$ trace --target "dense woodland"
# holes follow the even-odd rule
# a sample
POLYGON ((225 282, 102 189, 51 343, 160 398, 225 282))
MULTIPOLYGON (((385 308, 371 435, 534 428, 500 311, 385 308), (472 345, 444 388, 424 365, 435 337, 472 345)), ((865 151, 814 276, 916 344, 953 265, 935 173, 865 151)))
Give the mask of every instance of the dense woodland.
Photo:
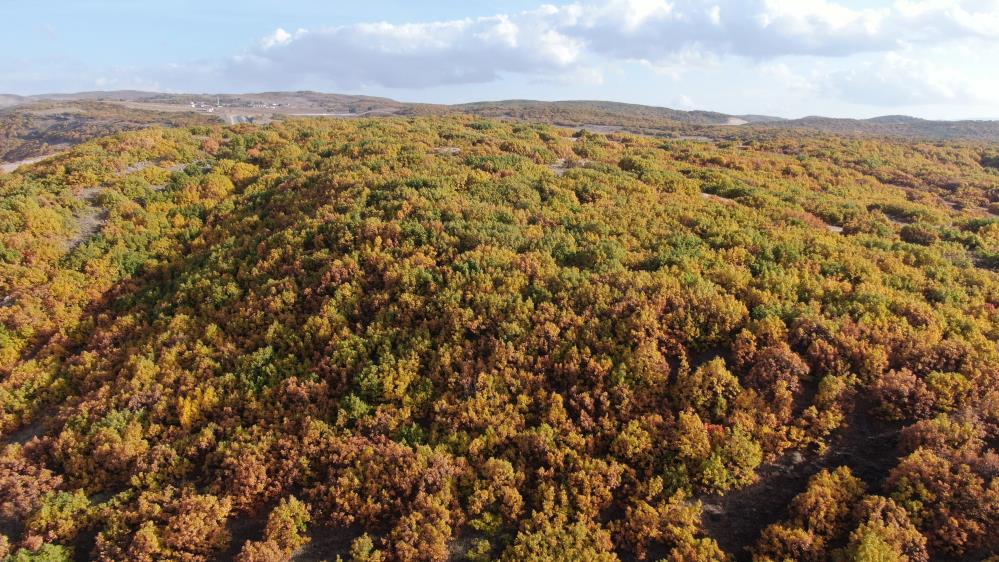
POLYGON ((981 144, 874 140, 816 135, 771 136, 719 143, 594 134, 531 124, 454 117, 290 121, 273 125, 142 130, 91 141, 53 159, 0 176, 0 548, 7 560, 200 560, 485 561, 874 561, 984 560, 999 552, 999 348, 999 151, 981 144), (706 508, 760 489, 790 498, 774 508, 709 513, 706 508), (794 474, 798 489, 770 488, 775 474, 794 474), (752 531, 743 545, 726 534, 737 526, 752 531))

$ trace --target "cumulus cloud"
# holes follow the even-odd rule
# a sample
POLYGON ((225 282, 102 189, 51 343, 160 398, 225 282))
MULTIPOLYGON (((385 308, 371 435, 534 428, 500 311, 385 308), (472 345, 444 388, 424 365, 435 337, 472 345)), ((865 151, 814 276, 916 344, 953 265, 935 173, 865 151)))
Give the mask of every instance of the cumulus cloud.
POLYGON ((717 54, 730 54, 761 58, 788 55, 818 54, 831 56, 891 48, 894 40, 879 32, 886 12, 875 10, 853 10, 825 0, 724 0, 713 2, 701 0, 678 0, 672 3, 658 2, 658 9, 651 9, 649 0, 608 0, 602 3, 567 6, 561 10, 576 17, 562 31, 583 38, 590 49, 599 54, 654 62, 671 57, 677 52, 694 48, 717 54))
POLYGON ((562 26, 562 32, 583 38, 591 50, 604 54, 655 61, 670 56, 679 50, 697 48, 718 54, 738 55, 762 59, 793 55, 844 56, 860 53, 892 51, 908 44, 931 43, 971 37, 999 39, 999 0, 900 0, 886 7, 856 9, 832 0, 677 0, 668 3, 663 0, 607 0, 597 3, 569 5, 558 10, 571 17, 571 23, 562 26))
MULTIPOLYGON (((272 49, 272 48, 288 44, 293 39, 293 35, 282 28, 278 28, 271 34, 261 39, 260 44, 261 48, 265 50, 272 49)), ((304 30, 300 30, 300 32, 304 32, 304 30)))
MULTIPOLYGON (((863 53, 886 53, 921 44, 936 44, 960 38, 999 39, 999 0, 899 0, 885 7, 856 9, 834 0, 596 0, 588 2, 543 6, 527 12, 471 19, 403 24, 367 23, 289 32, 281 28, 259 41, 257 47, 226 62, 220 69, 231 81, 282 86, 319 81, 350 89, 373 85, 394 88, 422 88, 434 86, 491 82, 510 72, 548 79, 561 75, 593 74, 595 59, 638 61, 672 75, 681 75, 684 69, 723 57, 738 56, 763 61, 789 56, 843 57, 863 53)), ((847 85, 865 78, 859 74, 854 78, 842 77, 840 81, 847 85)))
POLYGON ((409 24, 368 23, 311 30, 299 30, 292 34, 282 29, 263 39, 254 51, 234 58, 225 65, 224 72, 232 77, 252 81, 296 81, 318 77, 349 88, 371 85, 415 88, 455 84, 495 81, 503 73, 543 74, 573 71, 584 47, 581 40, 563 33, 547 19, 543 11, 460 20, 409 24))

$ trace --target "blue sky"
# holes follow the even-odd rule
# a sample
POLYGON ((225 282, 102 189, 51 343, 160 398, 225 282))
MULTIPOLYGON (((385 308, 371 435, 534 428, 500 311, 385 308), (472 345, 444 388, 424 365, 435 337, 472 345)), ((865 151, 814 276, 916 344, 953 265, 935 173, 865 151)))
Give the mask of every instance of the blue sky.
POLYGON ((387 96, 402 100, 448 103, 488 99, 605 99, 691 109, 798 116, 814 114, 863 117, 901 113, 933 118, 999 118, 999 0, 580 0, 576 2, 366 1, 242 0, 151 2, 119 0, 0 0, 0 92, 25 94, 123 88, 168 91, 223 92, 302 89, 387 96))

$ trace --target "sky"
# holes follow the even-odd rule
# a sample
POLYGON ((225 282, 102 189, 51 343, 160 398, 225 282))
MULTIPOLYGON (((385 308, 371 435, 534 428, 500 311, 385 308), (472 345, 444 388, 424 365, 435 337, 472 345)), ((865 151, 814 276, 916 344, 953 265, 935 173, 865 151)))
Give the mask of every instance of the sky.
POLYGON ((0 93, 27 94, 124 89, 202 93, 304 90, 384 96, 404 101, 443 103, 505 99, 599 99, 738 114, 856 117, 901 114, 938 119, 999 119, 999 0, 580 0, 573 2, 438 0, 434 1, 180 0, 149 2, 142 0, 0 0, 0 93))

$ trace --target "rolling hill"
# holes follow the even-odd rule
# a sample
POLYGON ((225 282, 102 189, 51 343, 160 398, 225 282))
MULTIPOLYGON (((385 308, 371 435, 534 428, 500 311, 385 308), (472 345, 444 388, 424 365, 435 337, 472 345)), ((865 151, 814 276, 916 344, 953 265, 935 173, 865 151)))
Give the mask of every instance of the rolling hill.
MULTIPOLYGON (((0 554, 14 560, 273 560, 426 561, 576 561, 984 560, 999 551, 999 463, 999 176, 993 147, 970 142, 920 142, 822 134, 761 135, 742 142, 707 142, 559 128, 544 124, 459 115, 279 120, 269 124, 151 127, 94 139, 0 177, 0 554)), ((529 103, 526 112, 554 110, 529 103)))
POLYGON ((165 112, 146 109, 125 107, 113 103, 86 101, 36 101, 20 103, 7 108, 0 108, 0 162, 13 162, 32 159, 59 151, 89 140, 119 132, 155 126, 185 126, 216 123, 216 118, 190 112, 165 112))
MULTIPOLYGON (((243 122, 267 123, 276 120, 315 116, 344 117, 405 115, 422 116, 474 115, 486 118, 532 121, 605 133, 620 131, 663 137, 742 142, 785 135, 831 134, 841 136, 939 141, 999 142, 999 121, 933 121, 901 116, 888 116, 862 120, 815 117, 792 119, 755 115, 734 115, 705 111, 683 111, 665 108, 603 101, 554 101, 510 100, 447 105, 405 103, 386 98, 307 92, 273 92, 242 94, 175 94, 133 91, 114 91, 28 96, 0 96, 0 119, 7 121, 5 137, 0 139, 0 159, 7 161, 38 156, 50 151, 43 144, 66 144, 88 139, 117 130, 129 130, 142 123, 172 123, 166 113, 199 113, 204 121, 219 120, 228 124, 243 122), (51 119, 37 120, 39 112, 56 113, 62 109, 58 124, 51 119), (125 110, 134 112, 129 118, 122 118, 125 110), (10 126, 11 120, 21 123, 16 129, 10 126), (39 141, 51 133, 52 140, 39 141), (109 108, 101 111, 100 104, 107 104, 109 108)), ((180 118, 192 123, 190 114, 180 118)))
POLYGON ((883 116, 864 120, 852 119, 839 119, 819 117, 810 117, 765 124, 764 127, 818 131, 840 135, 861 135, 865 136, 936 140, 966 140, 992 142, 999 142, 999 121, 934 121, 905 116, 883 116))

